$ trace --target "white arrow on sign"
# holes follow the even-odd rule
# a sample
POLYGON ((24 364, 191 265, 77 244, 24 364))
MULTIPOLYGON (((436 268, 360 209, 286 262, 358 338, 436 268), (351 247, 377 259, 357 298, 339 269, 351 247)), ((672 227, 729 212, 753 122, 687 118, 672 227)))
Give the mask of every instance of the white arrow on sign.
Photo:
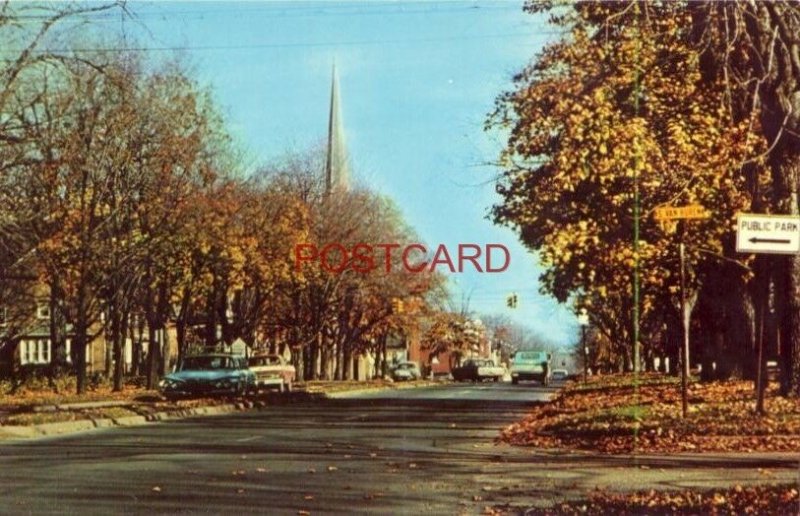
POLYGON ((737 233, 736 248, 737 252, 748 253, 791 254, 800 253, 800 216, 753 214, 738 213, 737 218, 737 233))

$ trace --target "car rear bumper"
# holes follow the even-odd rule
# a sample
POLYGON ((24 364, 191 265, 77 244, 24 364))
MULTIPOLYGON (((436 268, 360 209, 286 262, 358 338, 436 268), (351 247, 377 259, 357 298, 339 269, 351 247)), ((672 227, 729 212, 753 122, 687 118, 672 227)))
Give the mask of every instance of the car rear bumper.
POLYGON ((166 397, 198 397, 207 396, 209 397, 234 395, 239 392, 235 386, 230 388, 197 389, 178 389, 162 390, 161 393, 166 397))
POLYGON ((284 385, 285 381, 282 377, 271 377, 267 378, 256 378, 256 385, 259 387, 272 387, 284 385))
POLYGON ((533 380, 542 381, 545 377, 544 372, 514 372, 512 371, 511 375, 512 379, 523 380, 521 381, 528 380, 533 380))

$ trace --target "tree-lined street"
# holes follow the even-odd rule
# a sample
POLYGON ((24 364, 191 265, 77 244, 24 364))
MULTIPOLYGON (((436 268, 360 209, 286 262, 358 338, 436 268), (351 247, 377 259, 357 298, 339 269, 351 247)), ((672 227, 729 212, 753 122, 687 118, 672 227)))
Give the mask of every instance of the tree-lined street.
POLYGON ((473 497, 492 498, 492 492, 524 482, 524 463, 509 469, 505 463, 523 460, 529 453, 493 445, 499 427, 521 417, 531 404, 543 402, 554 390, 506 384, 457 385, 352 395, 337 399, 295 403, 243 415, 191 419, 135 428, 93 432, 64 438, 3 445, 0 462, 3 506, 26 512, 87 513, 188 511, 194 513, 219 513, 233 510, 259 513, 296 514, 300 511, 343 514, 355 512, 403 514, 477 512, 484 504, 473 497))
POLYGON ((127 429, 102 430, 68 437, 1 445, 0 462, 1 500, 11 512, 100 514, 181 512, 198 513, 245 512, 279 514, 353 514, 479 514, 488 506, 514 511, 529 506, 545 506, 563 498, 580 498, 595 487, 642 488, 714 487, 761 481, 791 481, 797 474, 797 458, 781 454, 752 456, 736 455, 611 457, 589 453, 547 452, 495 443, 499 428, 522 418, 532 405, 551 397, 556 388, 491 383, 456 385, 345 395, 339 398, 287 404, 248 414, 190 419, 127 429))
POLYGON ((800 496, 797 475, 800 419, 800 3, 794 0, 756 1, 566 0, 399 2, 165 2, 0 0, 0 438, 45 437, 0 444, 0 498, 11 513, 191 512, 443 514, 548 511, 593 514, 638 512, 792 512, 800 496))

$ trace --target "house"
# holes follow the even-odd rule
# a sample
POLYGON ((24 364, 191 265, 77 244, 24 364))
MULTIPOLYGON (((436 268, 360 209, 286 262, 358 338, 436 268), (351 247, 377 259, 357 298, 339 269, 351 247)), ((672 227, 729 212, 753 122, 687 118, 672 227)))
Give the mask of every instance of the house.
MULTIPOLYGON (((35 311, 16 332, 14 336, 3 337, 3 332, 8 330, 6 315, 9 310, 5 307, 0 307, 0 377, 7 377, 21 366, 26 367, 46 366, 51 363, 54 351, 50 336, 50 311, 45 289, 41 287, 35 290, 35 311)), ((111 340, 105 334, 102 317, 101 321, 92 326, 86 351, 87 374, 99 373, 105 374, 108 368, 113 367, 112 346, 111 340)), ((125 340, 123 355, 126 373, 133 369, 133 362, 139 354, 134 352, 137 345, 141 345, 142 352, 138 358, 143 358, 148 351, 147 330, 146 325, 141 324, 134 318, 132 325, 133 331, 125 340)), ((167 343, 167 347, 162 347, 162 353, 165 358, 165 369, 169 369, 174 362, 177 355, 177 337, 174 325, 169 325, 167 329, 156 331, 157 342, 167 343)), ((72 363, 72 344, 74 340, 73 326, 68 324, 66 328, 66 348, 67 362, 72 363)))
MULTIPOLYGON (((42 296, 36 295, 35 312, 13 337, 4 338, 0 345, 0 374, 7 376, 19 366, 43 366, 51 363, 54 351, 50 336, 50 311, 48 302, 42 296)), ((86 353, 87 373, 103 372, 105 368, 106 340, 100 331, 88 344, 86 353)), ((74 337, 71 324, 66 326, 66 346, 67 362, 72 362, 72 351, 71 347, 74 337)), ((8 326, 6 322, 7 307, 2 307, 0 321, 0 331, 5 330, 8 326)))

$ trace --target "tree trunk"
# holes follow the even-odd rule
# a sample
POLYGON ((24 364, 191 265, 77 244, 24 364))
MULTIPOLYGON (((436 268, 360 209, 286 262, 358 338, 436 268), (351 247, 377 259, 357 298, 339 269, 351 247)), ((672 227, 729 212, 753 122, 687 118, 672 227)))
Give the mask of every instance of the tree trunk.
POLYGON ((132 361, 131 374, 135 376, 141 375, 144 357, 143 346, 144 323, 142 316, 135 316, 131 324, 129 330, 133 348, 132 351, 132 361))
MULTIPOLYGON (((783 331, 781 336, 783 367, 787 372, 782 378, 781 392, 785 395, 792 396, 800 396, 800 255, 795 254, 782 260, 781 268, 782 272, 783 298, 783 315, 781 325, 783 331)), ((780 167, 781 177, 786 179, 788 189, 786 201, 789 213, 793 215, 800 215, 800 209, 798 202, 798 190, 800 186, 800 148, 786 148, 782 154, 779 163, 772 163, 772 167, 780 167)), ((793 142, 798 143, 796 137, 793 142)))
POLYGON ((344 380, 353 380, 353 363, 354 359, 353 355, 352 346, 348 339, 343 344, 343 372, 344 380))
POLYGON ((218 336, 217 327, 218 323, 217 319, 216 300, 216 280, 215 285, 211 292, 208 296, 206 304, 206 315, 205 338, 206 347, 210 348, 215 347, 218 341, 218 336))
POLYGON ((158 366, 160 359, 160 344, 158 341, 157 330, 154 326, 154 323, 148 322, 148 337, 147 370, 147 389, 155 389, 158 381, 158 366))
POLYGON ((77 376, 77 384, 76 389, 78 394, 84 394, 86 390, 87 367, 86 364, 88 338, 87 336, 89 324, 86 304, 87 292, 87 286, 82 282, 77 291, 75 300, 76 312, 76 320, 75 318, 73 345, 75 364, 77 376))
POLYGON ((148 345, 146 369, 146 375, 147 379, 146 384, 147 389, 155 389, 158 381, 158 367, 160 359, 160 345, 157 334, 158 326, 158 322, 156 313, 156 294, 153 286, 148 282, 147 292, 145 298, 145 318, 147 326, 147 337, 148 345))
POLYGON ((784 366, 787 372, 781 390, 784 395, 796 396, 800 395, 800 257, 793 256, 786 260, 786 286, 788 293, 785 313, 783 320, 782 357, 784 366))
POLYGON ((311 364, 310 379, 312 380, 316 380, 320 379, 319 369, 320 351, 320 347, 321 335, 319 334, 313 339, 309 347, 309 355, 311 364))
POLYGON ((77 394, 84 394, 86 390, 87 368, 86 364, 87 352, 87 329, 88 327, 85 310, 80 302, 78 304, 78 310, 72 343, 77 379, 77 386, 76 388, 77 394))
POLYGON ((187 343, 186 339, 188 326, 189 312, 190 295, 187 288, 184 288, 182 294, 180 312, 177 316, 176 323, 177 351, 177 359, 179 363, 182 360, 186 353, 187 349, 187 343))
POLYGON ((341 342, 337 339, 334 344, 334 351, 335 369, 334 380, 339 381, 344 380, 344 364, 343 347, 341 342))
POLYGON ((76 329, 76 333, 73 339, 72 344, 76 369, 77 385, 76 390, 77 394, 84 394, 86 391, 87 370, 86 365, 87 351, 86 353, 87 341, 85 331, 81 332, 76 329))
POLYGON ((124 340, 124 332, 122 331, 121 314, 116 302, 112 297, 109 303, 108 314, 109 314, 111 346, 110 352, 112 360, 107 360, 106 367, 107 365, 106 374, 112 373, 111 369, 113 363, 113 391, 118 392, 122 390, 122 373, 118 366, 123 360, 123 352, 122 348, 124 340))
POLYGON ((68 364, 66 348, 66 322, 64 310, 64 297, 59 278, 55 276, 50 283, 49 310, 50 310, 49 333, 52 352, 51 356, 50 373, 49 375, 52 388, 57 388, 53 379, 68 370, 68 364))

